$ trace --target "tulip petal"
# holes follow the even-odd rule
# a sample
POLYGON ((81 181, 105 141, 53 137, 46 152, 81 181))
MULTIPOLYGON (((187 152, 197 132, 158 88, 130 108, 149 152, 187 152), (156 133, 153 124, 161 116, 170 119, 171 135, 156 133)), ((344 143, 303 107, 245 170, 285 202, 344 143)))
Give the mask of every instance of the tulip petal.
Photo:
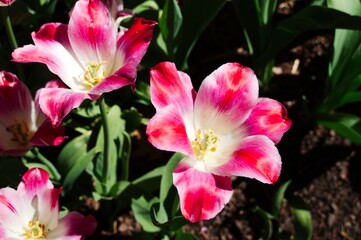
POLYGON ((60 88, 44 88, 39 90, 39 104, 41 109, 45 115, 49 117, 51 121, 54 126, 58 126, 66 115, 73 109, 80 106, 81 103, 86 99, 92 98, 88 94, 80 92, 76 92, 70 89, 60 88))
POLYGON ((276 144, 280 141, 283 135, 291 126, 292 122, 288 117, 286 108, 282 104, 275 100, 267 98, 260 98, 257 104, 246 121, 243 126, 245 127, 248 135, 264 135, 268 137, 276 144))
POLYGON ((134 22, 128 30, 122 35, 121 35, 117 41, 117 47, 116 60, 114 69, 118 69, 125 65, 129 65, 135 68, 140 62, 143 56, 144 56, 153 36, 153 27, 157 24, 155 21, 147 20, 143 18, 135 18, 134 22))
POLYGON ((68 37, 68 25, 57 23, 47 23, 40 28, 38 32, 33 32, 32 35, 35 45, 26 45, 20 48, 15 49, 12 55, 13 61, 25 63, 36 62, 46 64, 50 71, 59 76, 68 87, 75 90, 80 90, 83 88, 88 88, 78 81, 74 81, 74 76, 79 77, 85 72, 76 58, 72 48, 70 45, 68 37))
POLYGON ((17 232, 22 231, 22 227, 28 224, 29 219, 34 215, 35 210, 30 207, 30 202, 27 206, 24 200, 21 195, 19 195, 17 191, 11 188, 2 188, 0 191, 0 226, 4 226, 4 228, 13 232, 17 232))
POLYGON ((18 185, 18 191, 24 193, 29 196, 33 196, 37 194, 45 189, 52 189, 53 185, 49 179, 49 175, 45 170, 37 168, 32 168, 25 173, 22 178, 22 182, 18 185))
POLYGON ((151 119, 148 124, 146 132, 148 136, 148 140, 156 147, 162 150, 178 152, 189 155, 192 155, 193 153, 190 143, 187 136, 186 120, 180 114, 176 108, 172 105, 164 108, 155 115, 151 119))
POLYGON ((281 158, 277 149, 272 141, 265 136, 258 135, 256 136, 251 136, 247 137, 241 141, 237 150, 233 153, 228 162, 212 170, 213 173, 228 176, 241 176, 250 178, 254 178, 264 183, 275 183, 280 175, 281 167, 281 158))
POLYGON ((90 92, 92 94, 99 94, 105 92, 109 92, 122 87, 129 85, 135 86, 135 82, 137 73, 136 69, 142 58, 146 52, 152 38, 153 29, 156 24, 156 22, 148 20, 141 18, 136 18, 133 23, 129 30, 124 33, 124 35, 120 36, 117 42, 117 48, 113 67, 112 74, 101 82, 92 88, 90 92))
POLYGON ((61 144, 64 140, 65 139, 64 134, 64 130, 65 132, 64 126, 60 125, 58 127, 54 127, 49 120, 47 120, 43 122, 43 123, 38 129, 34 135, 30 142, 34 145, 37 146, 57 146, 61 144))
MULTIPOLYGON (((83 63, 101 63, 113 58, 115 53, 117 29, 105 5, 99 0, 81 0, 76 2, 70 17, 68 28, 68 32, 69 40, 78 59, 83 63)), ((106 66, 113 66, 113 63, 105 63, 106 66)), ((108 71, 111 71, 109 67, 108 71)))
POLYGON ((17 78, 17 76, 9 72, 1 71, 0 74, 0 116, 0 120, 4 126, 8 126, 14 124, 16 121, 16 119, 23 121, 29 125, 30 129, 31 117, 33 109, 33 100, 30 92, 26 85, 17 78))
POLYGON ((187 74, 177 71, 175 64, 170 62, 162 62, 153 67, 150 72, 150 89, 151 99, 154 106, 158 110, 172 104, 176 106, 183 112, 189 112, 193 111, 193 95, 195 98, 195 92, 193 88, 191 80, 187 74))
POLYGON ((182 160, 173 172, 173 182, 178 191, 180 199, 180 206, 183 216, 190 221, 193 222, 210 219, 216 216, 224 207, 229 201, 233 192, 231 185, 231 178, 219 176, 206 172, 202 172, 188 166, 186 160, 182 160))
POLYGON ((53 231, 49 233, 47 237, 50 239, 69 240, 83 239, 85 237, 91 235, 95 231, 97 224, 95 218, 90 215, 85 217, 77 212, 71 212, 61 219, 60 218, 57 228, 53 231))
POLYGON ((252 70, 237 63, 228 63, 221 66, 207 77, 202 83, 195 101, 195 105, 194 109, 195 115, 195 123, 196 129, 210 129, 219 134, 229 133, 233 130, 241 125, 248 117, 251 111, 257 102, 258 94, 258 82, 256 77, 252 70))

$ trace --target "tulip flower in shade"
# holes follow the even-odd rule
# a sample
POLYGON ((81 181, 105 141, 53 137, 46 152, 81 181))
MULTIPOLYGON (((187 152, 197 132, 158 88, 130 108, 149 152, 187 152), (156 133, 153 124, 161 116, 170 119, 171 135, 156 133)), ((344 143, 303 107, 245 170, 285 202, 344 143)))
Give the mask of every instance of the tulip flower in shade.
POLYGON ((16 0, 0 0, 0 7, 5 7, 10 5, 16 0))
POLYGON ((45 170, 34 168, 27 171, 22 178, 22 182, 18 186, 17 190, 8 187, 0 189, 0 239, 18 240, 19 239, 36 239, 59 240, 77 240, 90 235, 95 231, 97 223, 95 219, 90 215, 85 217, 79 213, 75 212, 71 212, 59 220, 59 207, 58 198, 62 189, 55 188, 49 179, 49 175, 45 170))
POLYGON ((38 102, 38 93, 36 96, 34 102, 28 88, 13 74, 5 71, 1 71, 0 76, 0 155, 9 155, 20 156, 30 149, 34 146, 53 146, 61 144, 64 139, 64 127, 60 125, 60 126, 54 128, 49 120, 40 109, 38 102))
POLYGON ((58 125, 71 109, 78 107, 84 99, 96 100, 102 93, 112 91, 128 85, 134 86, 137 72, 136 68, 144 55, 152 38, 153 29, 156 22, 137 17, 129 29, 118 31, 118 27, 106 6, 99 0, 78 0, 71 13, 69 24, 53 23, 48 23, 42 26, 38 32, 33 32, 32 37, 35 45, 27 45, 17 49, 12 53, 13 61, 20 62, 37 62, 46 64, 53 73, 57 74, 69 89, 62 88, 42 89, 40 95, 40 107, 45 112, 51 112, 48 116, 52 121, 53 125, 58 125), (57 106, 53 109, 47 109, 51 106, 57 106))
POLYGON ((151 100, 156 109, 156 115, 148 122, 147 131, 150 142, 156 147, 162 150, 179 152, 186 155, 179 163, 173 172, 173 182, 178 191, 180 199, 180 206, 183 216, 192 222, 214 218, 229 201, 232 195, 231 176, 241 176, 256 179, 264 183, 273 183, 277 181, 281 170, 281 158, 275 144, 279 142, 282 136, 291 127, 291 122, 287 116, 287 112, 283 105, 276 101, 268 98, 258 98, 258 81, 252 70, 236 63, 226 63, 213 72, 202 83, 197 94, 194 90, 191 81, 188 75, 182 72, 178 72, 174 64, 169 62, 164 62, 152 67, 150 85, 151 100))

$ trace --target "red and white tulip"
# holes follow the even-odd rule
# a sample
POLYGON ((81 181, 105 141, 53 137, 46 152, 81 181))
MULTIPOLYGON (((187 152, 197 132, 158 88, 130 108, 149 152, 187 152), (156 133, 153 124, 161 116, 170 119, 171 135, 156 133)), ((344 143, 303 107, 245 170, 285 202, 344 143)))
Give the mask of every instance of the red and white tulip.
POLYGON ((287 116, 287 112, 283 105, 277 101, 267 98, 258 98, 258 81, 252 70, 236 63, 228 63, 221 66, 207 77, 202 83, 197 94, 188 75, 177 70, 175 64, 168 62, 163 62, 151 69, 151 100, 156 109, 156 114, 150 121, 147 127, 147 132, 150 142, 156 147, 162 150, 179 152, 187 155, 180 162, 173 172, 173 182, 179 193, 181 211, 185 218, 193 222, 212 218, 220 212, 230 199, 232 194, 231 176, 241 176, 256 179, 264 183, 273 183, 277 181, 281 170, 281 158, 275 145, 279 142, 282 136, 291 127, 291 122, 287 116))
POLYGON ((128 85, 134 86, 137 73, 136 67, 140 62, 145 53, 152 38, 155 22, 141 18, 136 18, 128 30, 122 29, 118 32, 118 25, 108 9, 101 0, 78 0, 75 5, 70 16, 69 24, 55 23, 48 23, 43 25, 38 32, 31 33, 35 45, 29 45, 16 49, 12 54, 13 60, 17 62, 37 62, 46 64, 48 68, 60 78, 68 88, 42 89, 40 93, 40 106, 44 112, 50 112, 54 113, 48 116, 52 121, 53 125, 58 125, 71 109, 78 107, 84 99, 96 100, 103 93, 112 91, 128 85), (66 104, 53 104, 53 101, 66 102, 66 104), (49 110, 48 108, 55 105, 59 108, 49 110))
POLYGON ((16 1, 14 0, 0 0, 0 7, 4 7, 9 6, 14 2, 16 1))
POLYGON ((0 189, 0 239, 37 239, 60 240, 79 240, 90 235, 95 231, 97 223, 91 215, 85 217, 79 213, 75 212, 71 212, 59 220, 59 204, 58 200, 61 189, 55 188, 49 179, 49 175, 45 170, 34 168, 27 171, 22 178, 22 182, 18 186, 17 190, 9 187, 0 189))
POLYGON ((34 101, 29 90, 24 83, 19 80, 15 74, 1 70, 0 75, 0 155, 9 155, 20 156, 30 149, 34 146, 52 146, 61 144, 64 139, 64 126, 53 127, 50 121, 41 110, 38 103, 39 97, 38 92, 34 101))

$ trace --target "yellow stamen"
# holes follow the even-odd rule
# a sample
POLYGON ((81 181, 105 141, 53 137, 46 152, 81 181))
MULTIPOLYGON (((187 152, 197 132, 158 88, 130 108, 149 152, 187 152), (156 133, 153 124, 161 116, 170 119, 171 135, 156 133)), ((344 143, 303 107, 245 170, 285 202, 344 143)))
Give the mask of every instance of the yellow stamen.
POLYGON ((6 129, 7 131, 12 133, 13 137, 11 140, 17 142, 21 145, 23 146, 27 145, 30 138, 30 131, 26 123, 24 121, 22 122, 18 122, 14 124, 7 127, 6 129))
POLYGON ((203 160, 207 152, 215 152, 217 149, 217 144, 219 140, 218 136, 215 135, 212 130, 209 129, 208 131, 203 131, 199 128, 196 133, 196 137, 194 141, 191 142, 192 149, 194 154, 197 158, 199 160, 203 160))
POLYGON ((26 240, 39 239, 41 239, 46 240, 46 236, 47 230, 44 225, 39 223, 35 217, 33 220, 29 221, 27 228, 23 229, 25 230, 25 233, 22 235, 24 236, 26 240))
POLYGON ((103 63, 91 63, 87 65, 87 69, 84 74, 83 77, 84 83, 90 87, 91 88, 95 86, 95 85, 99 83, 105 78, 106 72, 105 67, 104 69, 103 63))

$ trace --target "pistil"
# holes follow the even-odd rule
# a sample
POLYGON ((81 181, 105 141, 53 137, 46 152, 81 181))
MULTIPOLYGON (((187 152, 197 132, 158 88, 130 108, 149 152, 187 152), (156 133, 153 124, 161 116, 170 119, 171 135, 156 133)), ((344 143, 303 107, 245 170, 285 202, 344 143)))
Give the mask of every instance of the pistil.
POLYGON ((87 69, 85 72, 83 76, 83 82, 91 88, 98 84, 99 83, 104 79, 106 74, 106 70, 102 63, 91 63, 87 65, 87 69))
POLYGON ((199 128, 196 133, 196 137, 194 141, 191 142, 192 149, 194 154, 198 160, 204 160, 205 155, 209 152, 216 152, 217 148, 217 144, 219 140, 218 136, 215 135, 211 129, 203 131, 199 128))
POLYGON ((25 231, 24 236, 26 240, 39 239, 47 240, 46 239, 46 230, 44 224, 40 224, 35 217, 33 220, 29 221, 27 228, 25 228, 25 231))
POLYGON ((25 146, 27 145, 30 137, 30 131, 26 123, 24 121, 22 122, 18 122, 14 124, 7 127, 6 130, 11 133, 12 133, 13 137, 12 136, 11 140, 19 143, 20 145, 25 146))

